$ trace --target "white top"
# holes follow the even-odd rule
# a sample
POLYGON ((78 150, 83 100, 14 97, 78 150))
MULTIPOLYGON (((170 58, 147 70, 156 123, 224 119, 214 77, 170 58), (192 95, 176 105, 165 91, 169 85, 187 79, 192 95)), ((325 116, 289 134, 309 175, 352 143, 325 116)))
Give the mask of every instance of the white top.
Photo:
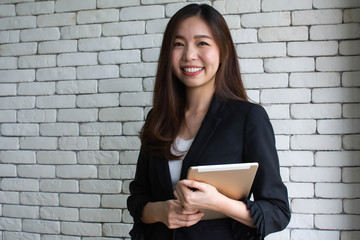
POLYGON ((185 157, 191 146, 194 139, 186 140, 183 139, 179 137, 177 137, 174 142, 174 143, 171 147, 171 153, 177 156, 182 155, 181 159, 177 160, 170 160, 168 161, 172 184, 173 189, 175 190, 175 187, 180 178, 181 171, 183 160, 185 157))

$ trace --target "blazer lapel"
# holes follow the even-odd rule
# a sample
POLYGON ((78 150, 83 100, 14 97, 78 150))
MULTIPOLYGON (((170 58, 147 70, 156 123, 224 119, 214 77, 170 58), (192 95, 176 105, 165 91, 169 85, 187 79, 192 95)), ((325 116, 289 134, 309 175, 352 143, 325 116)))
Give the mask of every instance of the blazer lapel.
POLYGON ((187 171, 190 166, 196 166, 198 162, 199 158, 201 154, 205 149, 208 142, 211 138, 216 130, 217 127, 221 120, 221 119, 218 113, 222 110, 225 104, 222 102, 215 96, 212 101, 210 105, 209 109, 195 138, 183 162, 181 173, 181 179, 185 179, 187 175, 187 171))

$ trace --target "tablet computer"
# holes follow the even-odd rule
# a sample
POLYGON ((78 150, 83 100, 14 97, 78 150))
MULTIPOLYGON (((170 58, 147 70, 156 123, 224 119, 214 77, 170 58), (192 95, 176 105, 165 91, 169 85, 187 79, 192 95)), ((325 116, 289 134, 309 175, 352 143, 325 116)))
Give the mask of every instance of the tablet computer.
MULTIPOLYGON (((235 164, 222 164, 216 165, 194 166, 189 168, 187 178, 193 180, 207 183, 213 186, 221 193, 230 198, 237 200, 243 199, 248 197, 254 179, 258 168, 258 163, 237 163, 235 164)), ((213 219, 227 217, 222 214, 216 212, 204 211, 205 215, 204 215, 203 219, 213 219)))

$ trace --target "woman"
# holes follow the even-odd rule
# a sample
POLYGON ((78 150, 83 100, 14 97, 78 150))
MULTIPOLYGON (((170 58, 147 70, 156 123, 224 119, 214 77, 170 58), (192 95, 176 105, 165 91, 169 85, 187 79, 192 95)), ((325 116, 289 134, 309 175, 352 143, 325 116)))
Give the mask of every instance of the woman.
POLYGON ((134 226, 130 234, 133 239, 182 239, 186 240, 213 239, 263 239, 267 234, 284 229, 289 221, 290 215, 286 188, 280 179, 278 158, 275 146, 274 134, 268 116, 262 107, 249 102, 241 80, 235 48, 229 30, 223 17, 214 9, 207 5, 191 4, 178 11, 170 20, 165 31, 159 61, 154 91, 153 108, 149 113, 141 133, 142 146, 138 161, 135 179, 130 184, 131 195, 128 199, 128 208, 134 219, 134 226), (244 162, 259 162, 259 168, 251 190, 255 201, 247 199, 230 199, 220 193, 211 185, 185 179, 189 166, 244 162), (226 214, 227 218, 212 220, 201 220, 203 216, 202 209, 214 210, 226 214))

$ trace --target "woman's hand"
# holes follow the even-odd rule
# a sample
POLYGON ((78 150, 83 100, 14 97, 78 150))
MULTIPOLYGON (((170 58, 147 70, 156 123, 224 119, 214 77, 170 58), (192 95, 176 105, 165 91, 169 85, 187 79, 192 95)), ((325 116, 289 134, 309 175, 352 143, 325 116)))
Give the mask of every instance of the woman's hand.
POLYGON ((142 221, 145 223, 150 223, 161 222, 165 224, 169 229, 174 229, 182 227, 188 227, 193 225, 200 221, 204 214, 195 209, 191 210, 185 209, 183 207, 178 200, 168 200, 161 202, 150 202, 145 205, 143 213, 142 221))

